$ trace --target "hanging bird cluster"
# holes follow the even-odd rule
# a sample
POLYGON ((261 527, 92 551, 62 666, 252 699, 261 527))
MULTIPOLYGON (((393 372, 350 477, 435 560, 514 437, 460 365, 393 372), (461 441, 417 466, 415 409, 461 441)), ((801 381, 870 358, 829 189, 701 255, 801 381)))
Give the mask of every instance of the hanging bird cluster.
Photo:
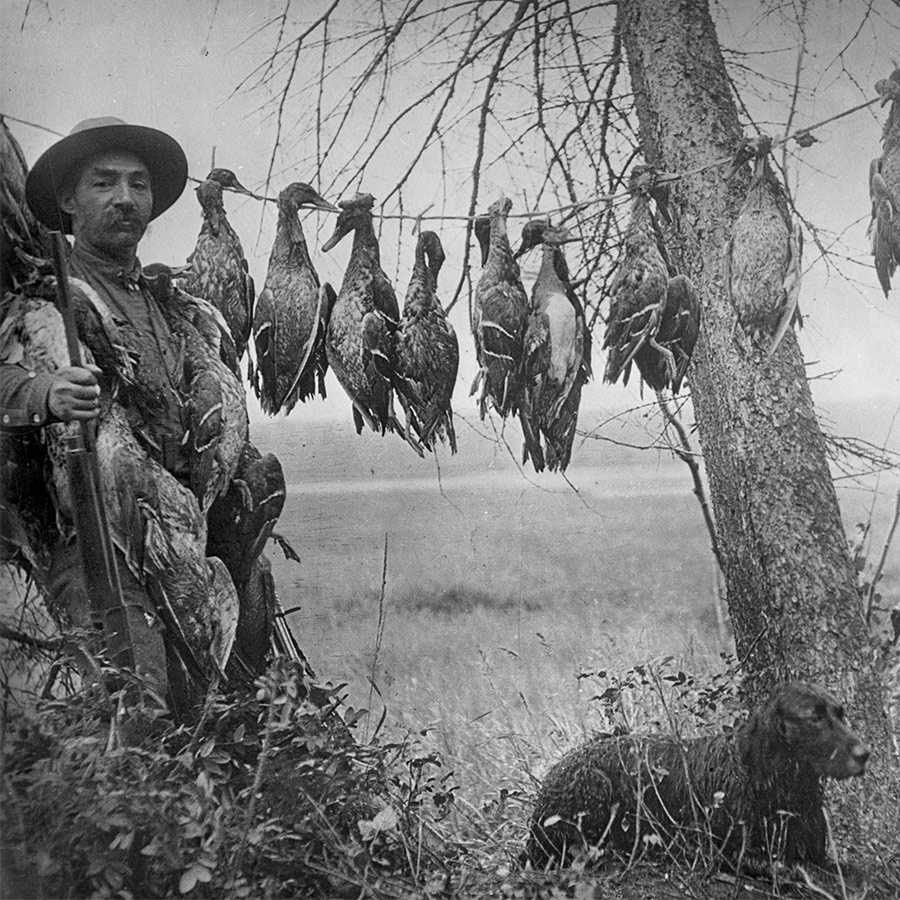
POLYGON ((882 155, 872 161, 870 168, 869 186, 872 205, 872 214, 869 232, 877 276, 886 298, 889 293, 892 277, 900 260, 900 69, 895 69, 891 76, 876 83, 875 88, 881 99, 882 105, 890 104, 888 118, 884 126, 882 155))
POLYGON ((603 345, 609 352, 603 380, 613 384, 622 376, 622 383, 627 384, 633 362, 644 380, 655 392, 669 387, 676 394, 681 388, 699 332, 700 310, 692 282, 684 274, 675 274, 668 260, 660 228, 651 209, 652 198, 664 216, 665 185, 655 171, 645 165, 635 165, 628 185, 632 196, 632 207, 624 238, 624 249, 610 286, 610 308, 603 345))
MULTIPOLYGON (((402 315, 393 286, 381 267, 379 245, 373 223, 374 197, 363 192, 332 206, 307 183, 290 183, 278 196, 278 221, 263 288, 257 296, 240 240, 227 218, 223 196, 230 193, 256 198, 229 169, 213 168, 196 189, 203 220, 195 247, 181 271, 147 265, 147 276, 173 278, 185 295, 207 301, 221 316, 203 335, 218 334, 213 342, 185 333, 191 487, 203 513, 234 479, 245 422, 241 415, 242 400, 232 378, 250 344, 248 379, 266 414, 290 413, 297 403, 326 395, 325 374, 330 366, 350 399, 356 431, 395 432, 420 455, 444 441, 454 453, 457 445, 451 401, 459 364, 459 343, 436 291, 444 253, 437 233, 420 233, 402 315), (333 233, 321 248, 326 253, 352 232, 353 244, 339 293, 319 281, 299 216, 310 209, 339 214, 333 233)), ((566 229, 541 220, 526 223, 518 252, 512 253, 507 223, 512 201, 502 196, 472 224, 481 252, 482 270, 471 299, 470 320, 478 368, 471 390, 482 420, 491 409, 502 419, 519 418, 524 438, 523 458, 537 470, 564 471, 570 462, 583 386, 591 376, 591 337, 583 307, 571 283, 563 246, 572 239, 566 229), (541 266, 528 298, 517 260, 541 246, 541 266)), ((668 184, 677 178, 635 164, 629 178, 631 205, 621 253, 612 274, 603 346, 607 353, 604 382, 628 384, 633 364, 651 390, 681 392, 700 331, 701 309, 691 280, 674 266, 664 238, 668 184)), ((761 359, 772 356, 792 324, 802 324, 798 304, 801 276, 802 232, 792 217, 786 192, 770 165, 771 139, 764 135, 741 141, 726 179, 753 164, 749 184, 724 253, 724 284, 741 330, 761 359)), ((49 297, 46 271, 40 271, 43 231, 24 202, 25 162, 18 144, 0 118, 3 292, 6 309, 10 292, 49 297)), ((890 105, 880 157, 872 161, 870 175, 872 253, 880 284, 887 296, 900 256, 900 68, 875 86, 883 105, 890 105)), ((110 345, 109 327, 95 328, 98 347, 110 345)), ((17 316, 35 314, 18 305, 17 316)), ((127 390, 144 390, 137 379, 127 390)))
POLYGON ((783 187, 772 171, 769 161, 772 139, 765 134, 756 138, 743 140, 725 178, 732 177, 748 161, 753 160, 753 171, 748 190, 733 228, 724 259, 724 284, 740 325, 755 347, 769 357, 773 355, 789 326, 801 322, 798 305, 801 277, 802 233, 798 223, 793 223, 783 187))
MULTIPOLYGON (((114 382, 105 396, 97 423, 96 448, 103 504, 108 516, 111 537, 135 577, 151 586, 154 601, 173 640, 171 665, 179 665, 187 676, 224 670, 238 629, 239 603, 236 588, 223 562, 207 553, 207 510, 235 472, 248 429, 240 381, 200 336, 225 327, 218 313, 205 301, 177 291, 163 310, 174 332, 185 342, 183 390, 189 418, 186 451, 190 473, 188 487, 163 468, 145 434, 143 415, 153 416, 154 394, 109 309, 89 284, 72 276, 70 283, 84 362, 98 364, 114 382), (117 399, 131 393, 137 418, 128 415, 117 399)), ((53 544, 71 534, 73 515, 67 464, 69 440, 78 423, 54 423, 40 430, 30 452, 48 472, 52 502, 45 478, 29 478, 17 441, 11 441, 13 452, 4 465, 3 560, 15 562, 40 583, 45 578, 53 544), (42 513, 49 508, 57 511, 52 522, 42 513)), ((40 259, 32 257, 34 269, 20 291, 5 293, 0 338, 0 361, 49 374, 70 364, 63 319, 53 302, 53 280, 40 259)), ((160 269, 155 278, 168 277, 160 269)))

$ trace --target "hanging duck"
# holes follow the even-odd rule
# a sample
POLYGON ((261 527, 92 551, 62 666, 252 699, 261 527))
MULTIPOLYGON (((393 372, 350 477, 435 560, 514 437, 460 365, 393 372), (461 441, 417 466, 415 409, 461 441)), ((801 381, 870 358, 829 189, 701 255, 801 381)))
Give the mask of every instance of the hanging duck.
POLYGON ((872 217, 868 232, 871 242, 877 276, 886 297, 888 296, 892 277, 900 260, 900 69, 895 69, 891 76, 876 83, 875 88, 881 99, 882 105, 891 104, 890 109, 883 133, 883 151, 881 157, 872 161, 870 168, 870 195, 872 203, 872 217))
POLYGON ((783 187, 772 171, 768 161, 772 140, 768 135, 762 135, 753 139, 743 139, 726 177, 731 177, 747 160, 753 160, 753 172, 746 196, 733 226, 724 261, 724 283, 742 328, 757 349, 770 358, 790 325, 800 320, 798 305, 801 276, 802 233, 798 223, 793 223, 783 187))
POLYGON ((289 185, 278 195, 279 210, 275 241, 270 255, 265 284, 258 298, 253 323, 256 367, 250 371, 250 381, 265 413, 274 415, 281 411, 289 413, 297 403, 314 397, 317 392, 325 398, 324 378, 327 367, 324 346, 325 329, 335 296, 330 284, 321 285, 311 261, 299 215, 301 209, 316 209, 337 213, 337 208, 325 200, 308 184, 297 182, 289 185))
POLYGON ((238 362, 243 357, 250 335, 255 294, 254 285, 239 237, 227 219, 223 199, 224 190, 253 197, 252 193, 240 183, 234 173, 228 169, 216 168, 195 189, 202 213, 203 222, 194 251, 187 259, 188 272, 178 283, 185 292, 208 300, 222 313, 229 327, 235 346, 238 362))
POLYGON ((415 261, 399 326, 395 334, 396 374, 399 381, 397 395, 406 414, 408 435, 411 424, 425 449, 433 450, 435 439, 447 440, 453 454, 457 449, 451 401, 459 363, 459 351, 457 337, 436 295, 437 279, 445 257, 440 238, 434 232, 424 231, 418 237, 415 254, 415 261))
MULTIPOLYGON (((241 450, 249 432, 244 389, 238 368, 231 332, 221 312, 209 301, 183 291, 173 277, 174 271, 161 264, 155 264, 152 277, 144 276, 144 285, 156 298, 173 334, 178 340, 178 359, 174 366, 180 373, 176 389, 183 408, 182 419, 185 429, 182 445, 189 469, 190 484, 205 515, 213 502, 226 491, 236 471, 241 450)), ((127 404, 129 409, 152 410, 154 397, 149 395, 143 404, 133 391, 127 404)), ((132 423, 146 441, 151 439, 138 416, 132 423)), ((159 461, 162 448, 153 451, 159 461)))
POLYGON ((364 425, 377 432, 397 431, 421 454, 421 447, 398 421, 393 408, 393 396, 396 379, 393 337, 400 320, 399 307, 393 287, 380 266, 380 249, 373 225, 374 196, 358 193, 351 199, 340 201, 341 210, 332 235, 323 246, 323 251, 328 252, 350 233, 354 234, 352 249, 341 287, 331 312, 326 335, 326 351, 328 362, 352 402, 353 418, 357 433, 361 433, 364 425))
POLYGON ((0 115, 0 295, 21 286, 29 278, 33 267, 26 256, 39 257, 44 255, 44 228, 33 215, 25 199, 25 181, 27 174, 27 165, 19 144, 7 126, 4 118, 0 115))
POLYGON ((221 320, 217 310, 207 301, 187 294, 176 288, 173 292, 171 306, 178 306, 178 315, 173 315, 171 309, 165 309, 174 333, 181 340, 186 397, 187 429, 185 437, 190 464, 191 486, 198 499, 202 513, 206 515, 215 500, 227 490, 237 470, 242 450, 248 436, 248 421, 243 384, 226 363, 221 348, 221 341, 230 339, 230 332, 221 320))
POLYGON ((220 559, 206 556, 207 521, 194 495, 144 451, 133 434, 124 410, 111 401, 101 413, 96 444, 103 500, 107 511, 112 539, 123 553, 131 571, 145 583, 164 621, 170 643, 190 677, 198 669, 210 675, 213 666, 223 673, 234 642, 239 614, 238 596, 228 570, 220 559))
MULTIPOLYGON (((519 411, 522 350, 528 312, 528 301, 509 242, 507 230, 507 216, 513 204, 510 199, 502 197, 489 207, 490 229, 488 251, 472 303, 471 322, 479 368, 471 394, 480 386, 479 409, 482 419, 490 402, 503 419, 519 411)), ((476 221, 475 236, 479 236, 479 223, 476 221)))
POLYGON ((650 205, 650 197, 659 197, 661 184, 658 174, 648 166, 636 165, 632 170, 629 183, 632 199, 631 216, 625 231, 624 254, 618 265, 610 287, 611 303, 603 345, 609 352, 603 380, 614 384, 620 376, 627 385, 632 361, 637 365, 643 379, 651 388, 658 391, 668 387, 678 391, 690 360, 699 325, 699 310, 692 282, 686 276, 672 274, 665 258, 661 235, 654 221, 650 205))
POLYGON ((547 222, 533 221, 524 225, 521 245, 516 254, 517 259, 532 248, 543 244, 541 267, 532 290, 531 309, 524 344, 523 370, 524 374, 523 403, 530 410, 534 428, 544 439, 544 448, 524 446, 537 472, 542 469, 544 458, 550 471, 565 471, 570 461, 583 385, 591 376, 590 352, 591 341, 582 306, 570 283, 567 263, 562 246, 572 238, 564 227, 551 227, 547 222))

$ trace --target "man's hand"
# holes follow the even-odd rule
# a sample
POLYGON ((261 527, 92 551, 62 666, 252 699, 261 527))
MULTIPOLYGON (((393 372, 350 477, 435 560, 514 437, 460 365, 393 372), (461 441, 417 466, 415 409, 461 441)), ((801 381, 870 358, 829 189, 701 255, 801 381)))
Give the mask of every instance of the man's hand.
POLYGON ((99 415, 100 388, 97 379, 103 372, 99 367, 90 364, 83 367, 65 367, 57 370, 48 395, 48 404, 49 412, 55 420, 63 422, 92 420, 99 415))

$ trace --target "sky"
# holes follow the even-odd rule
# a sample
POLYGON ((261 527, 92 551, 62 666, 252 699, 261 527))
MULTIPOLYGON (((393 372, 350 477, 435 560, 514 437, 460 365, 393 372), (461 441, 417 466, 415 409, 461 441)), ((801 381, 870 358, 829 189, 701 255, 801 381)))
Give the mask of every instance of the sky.
MULTIPOLYGON (((0 108, 30 163, 57 138, 16 118, 64 134, 80 119, 107 114, 165 130, 177 138, 186 151, 192 176, 208 172, 213 146, 218 164, 233 169, 246 186, 257 189, 264 181, 274 137, 273 121, 259 110, 266 94, 232 92, 272 44, 273 31, 258 31, 284 4, 234 0, 90 0, 5 0, 0 7, 0 65, 3 69, 0 108)), ((900 402, 900 274, 890 299, 882 295, 867 253, 868 165, 879 152, 884 110, 874 107, 834 123, 816 133, 821 142, 806 151, 796 187, 798 205, 810 219, 835 232, 844 232, 852 282, 827 271, 808 241, 800 301, 807 323, 799 337, 818 406, 851 400, 884 424, 885 435, 900 402)), ((891 72, 890 43, 896 43, 896 30, 875 42, 870 28, 840 56, 855 27, 845 14, 850 4, 834 4, 812 21, 805 84, 819 90, 803 94, 798 124, 812 124, 875 96, 871 85, 891 72), (858 85, 840 77, 841 65, 851 71, 858 85)), ((747 19, 749 4, 722 2, 714 5, 721 41, 744 50, 773 48, 772 61, 789 77, 795 55, 775 18, 747 19)), ((200 225, 199 207, 189 188, 171 211, 152 225, 140 248, 142 261, 181 264, 192 250, 200 225)), ((258 290, 263 282, 275 225, 275 205, 225 195, 229 218, 240 234, 258 290)), ((303 222, 320 275, 338 285, 351 247, 348 240, 326 256, 316 250, 330 233, 332 218, 311 213, 303 222)), ((462 350, 461 373, 454 404, 472 411, 467 389, 476 368, 464 302, 451 315, 462 350)), ((640 403, 637 385, 608 387, 597 377, 584 393, 583 406, 619 410, 640 403)), ((330 374, 330 400, 298 407, 293 415, 314 419, 349 415, 348 403, 330 374)), ((290 159, 281 159, 282 179, 320 183, 316 172, 291 170, 290 159)), ((411 245, 395 265, 401 301, 411 265, 411 245)), ((763 97, 746 96, 751 109, 762 110, 763 97)), ((897 8, 884 1, 882 13, 900 18, 897 8)), ((263 416, 251 398, 251 419, 263 416)), ((461 226, 447 222, 442 233, 461 226)))

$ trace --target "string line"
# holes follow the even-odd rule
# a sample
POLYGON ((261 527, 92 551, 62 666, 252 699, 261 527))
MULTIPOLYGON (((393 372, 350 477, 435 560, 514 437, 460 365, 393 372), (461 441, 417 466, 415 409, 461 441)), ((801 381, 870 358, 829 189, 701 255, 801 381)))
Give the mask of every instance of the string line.
MULTIPOLYGON (((609 194, 601 194, 589 199, 542 211, 510 213, 509 218, 527 218, 546 217, 574 210, 580 210, 594 205, 611 203, 620 198, 625 199, 629 194, 627 190, 609 194)), ((819 129, 826 125, 880 102, 882 98, 877 97, 854 106, 812 125, 803 127, 772 141, 771 149, 819 129)), ((377 217, 386 220, 437 221, 473 221, 480 216, 456 215, 438 215, 393 213, 395 214, 382 214, 377 217)), ((684 172, 658 172, 667 182, 674 182, 692 176, 697 175, 732 162, 732 157, 724 157, 684 172)), ((63 137, 60 133, 41 125, 0 112, 1 117, 63 137)), ((276 198, 251 195, 256 199, 268 202, 277 202, 276 198)), ((204 180, 189 176, 191 181, 198 183, 204 180)))

